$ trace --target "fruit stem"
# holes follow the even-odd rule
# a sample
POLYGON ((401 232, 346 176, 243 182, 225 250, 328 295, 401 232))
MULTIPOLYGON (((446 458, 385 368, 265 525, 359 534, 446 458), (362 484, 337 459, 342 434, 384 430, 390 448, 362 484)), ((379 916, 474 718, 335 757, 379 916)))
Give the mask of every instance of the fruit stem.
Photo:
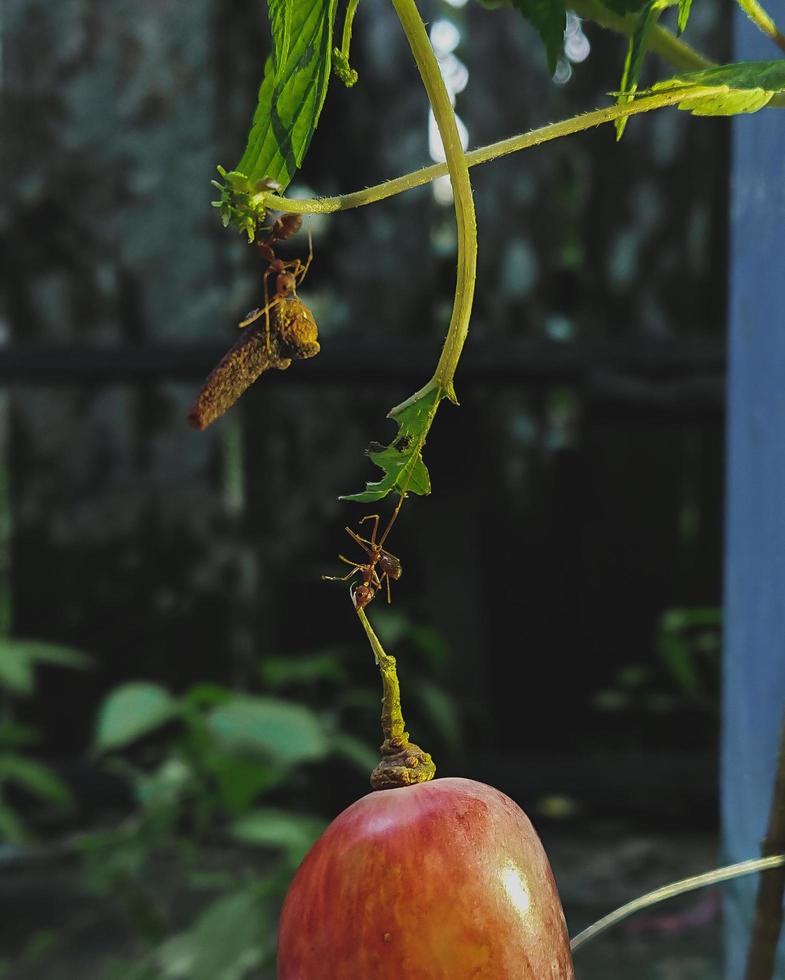
POLYGON ((402 711, 396 658, 387 654, 367 618, 364 609, 358 607, 356 611, 370 643, 381 676, 383 689, 381 723, 384 739, 381 748, 382 758, 371 774, 371 784, 374 789, 388 789, 425 782, 433 779, 436 769, 431 756, 409 740, 402 711))

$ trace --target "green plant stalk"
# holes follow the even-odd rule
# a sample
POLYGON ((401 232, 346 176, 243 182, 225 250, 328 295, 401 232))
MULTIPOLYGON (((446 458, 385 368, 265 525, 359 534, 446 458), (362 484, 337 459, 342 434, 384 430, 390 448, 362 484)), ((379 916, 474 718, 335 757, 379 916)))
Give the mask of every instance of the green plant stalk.
POLYGON ((357 613, 368 638, 376 663, 379 668, 382 681, 383 696, 382 701, 382 728, 386 743, 400 747, 409 742, 409 737, 402 712, 399 680, 397 674, 397 660, 385 652, 363 609, 358 609, 357 613))
POLYGON ((438 385, 455 402, 453 379, 468 331, 476 279, 477 253, 477 236, 475 212, 468 164, 461 142, 457 123, 448 92, 424 25, 414 0, 391 0, 407 38, 424 85, 444 147, 447 168, 453 188, 457 227, 457 279, 452 314, 442 352, 433 377, 425 389, 438 385))
MULTIPOLYGON (((648 44, 648 49, 682 71, 698 70, 713 67, 716 63, 707 58, 682 39, 677 37, 666 28, 657 25, 651 32, 648 44)), ((570 8, 581 17, 593 21, 602 27, 627 36, 631 36, 638 18, 636 14, 621 15, 613 12, 595 0, 571 0, 570 8)))
MULTIPOLYGON (((559 138, 581 132, 619 119, 701 98, 713 92, 722 92, 721 88, 707 87, 692 90, 688 93, 669 90, 622 105, 617 104, 598 109, 469 151, 463 155, 468 167, 486 163, 506 155, 541 145, 559 138)), ((448 174, 448 164, 435 164, 367 188, 338 196, 307 199, 293 199, 262 191, 258 196, 258 203, 273 210, 306 214, 333 213, 371 204, 421 186, 448 174)))
POLYGON ((355 607, 371 646, 381 676, 383 692, 381 718, 384 741, 381 747, 382 758, 371 774, 371 786, 377 790, 394 789, 430 781, 435 776, 436 768, 431 756, 417 745, 410 741, 403 717, 396 659, 387 655, 369 622, 363 608, 355 607))
POLYGON ((772 40, 781 50, 785 51, 785 36, 778 28, 774 20, 757 0, 737 0, 738 4, 747 16, 758 29, 772 40))
POLYGON ((359 0, 349 0, 346 11, 345 16, 342 35, 342 41, 340 51, 348 63, 349 59, 353 25, 359 2, 359 0))

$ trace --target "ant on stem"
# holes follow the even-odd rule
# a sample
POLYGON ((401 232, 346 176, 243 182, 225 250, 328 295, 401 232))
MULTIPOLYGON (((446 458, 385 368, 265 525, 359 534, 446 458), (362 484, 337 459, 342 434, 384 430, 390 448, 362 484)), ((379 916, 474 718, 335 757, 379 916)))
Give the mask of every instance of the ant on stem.
POLYGON ((332 581, 348 581, 359 572, 361 576, 361 582, 355 586, 351 594, 356 609, 363 609, 370 603, 386 581, 388 604, 391 600, 390 581, 400 579, 402 572, 402 564, 398 557, 385 550, 383 546, 400 511, 405 495, 402 494, 387 526, 377 542, 377 537, 380 519, 379 515, 368 515, 362 518, 359 523, 373 521, 372 532, 369 539, 364 538, 348 526, 344 530, 367 554, 369 560, 364 563, 353 561, 340 554, 339 559, 353 568, 344 576, 322 576, 323 580, 332 581))
POLYGON ((250 312, 239 324, 242 329, 265 315, 265 341, 267 353, 271 353, 270 334, 270 311, 280 304, 297 298, 296 289, 302 283, 313 258, 313 246, 310 228, 308 232, 309 244, 309 252, 307 260, 303 263, 299 258, 285 262, 276 256, 273 247, 274 243, 291 239, 302 227, 302 216, 294 213, 285 213, 274 222, 267 236, 256 244, 269 266, 263 274, 264 306, 250 312), (276 275, 275 292, 271 300, 269 295, 268 280, 271 275, 276 275))

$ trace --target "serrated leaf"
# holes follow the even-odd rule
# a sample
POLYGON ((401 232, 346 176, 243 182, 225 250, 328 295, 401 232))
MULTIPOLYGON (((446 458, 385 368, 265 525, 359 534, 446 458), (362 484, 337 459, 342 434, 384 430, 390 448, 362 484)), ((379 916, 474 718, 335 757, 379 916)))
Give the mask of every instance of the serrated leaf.
POLYGON ((545 45, 548 64, 551 73, 555 72, 558 60, 563 50, 566 21, 566 5, 564 0, 512 0, 512 5, 521 12, 526 19, 533 25, 538 32, 545 45))
POLYGON ((207 716, 208 727, 228 748, 241 751, 256 752, 282 763, 291 765, 323 757, 327 750, 327 739, 315 714, 303 705, 275 698, 244 696, 239 696, 214 708, 207 716))
POLYGON ((72 801, 71 793, 65 783, 49 768, 34 760, 21 756, 9 755, 0 758, 0 781, 10 781, 23 787, 29 792, 39 797, 61 805, 69 805, 72 801))
POLYGON ((440 402, 447 395, 443 388, 433 387, 424 390, 422 394, 388 416, 396 421, 399 427, 396 437, 389 445, 367 451, 368 458, 386 473, 381 480, 367 483, 366 490, 355 494, 343 495, 339 499, 363 503, 376 502, 395 490, 398 494, 412 493, 425 496, 431 492, 430 476, 422 458, 422 449, 440 402))
POLYGON ((301 164, 317 123, 325 99, 331 71, 332 38, 337 0, 273 0, 268 5, 274 40, 274 53, 267 61, 246 149, 235 170, 247 176, 250 184, 268 177, 285 189, 301 164))
POLYGON ((677 104, 679 109, 701 116, 730 115, 755 112, 767 105, 775 97, 785 93, 785 60, 761 62, 739 62, 683 74, 658 83, 651 88, 634 93, 636 98, 667 91, 683 90, 686 100, 677 104))
POLYGON ((291 49, 292 37, 291 27, 292 23, 293 4, 292 0, 267 0, 268 17, 273 41, 273 60, 277 77, 285 70, 286 62, 291 49))
MULTIPOLYGON (((670 0, 649 0, 640 12, 629 40, 617 101, 620 106, 633 100, 638 85, 651 31, 656 25, 662 13, 669 4, 670 0)), ((627 118, 616 119, 615 126, 618 140, 620 140, 626 127, 627 118)))
POLYGON ((180 712, 180 707, 165 688, 152 683, 142 682, 130 682, 112 691, 102 704, 99 712, 94 743, 97 750, 103 752, 119 749, 150 733, 175 718, 180 712))
POLYGON ((692 0, 678 0, 678 8, 677 31, 680 36, 686 28, 689 18, 692 4, 692 0))

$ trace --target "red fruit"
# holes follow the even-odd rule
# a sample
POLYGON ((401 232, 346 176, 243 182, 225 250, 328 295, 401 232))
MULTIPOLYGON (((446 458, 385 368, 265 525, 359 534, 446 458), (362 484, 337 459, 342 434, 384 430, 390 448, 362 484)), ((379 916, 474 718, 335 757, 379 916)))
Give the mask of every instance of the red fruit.
POLYGON ((305 858, 288 891, 281 918, 278 951, 278 980, 575 980, 568 937, 558 893, 545 852, 528 818, 510 798, 485 784, 461 778, 445 778, 410 786, 373 792, 353 804, 333 821, 305 858))

